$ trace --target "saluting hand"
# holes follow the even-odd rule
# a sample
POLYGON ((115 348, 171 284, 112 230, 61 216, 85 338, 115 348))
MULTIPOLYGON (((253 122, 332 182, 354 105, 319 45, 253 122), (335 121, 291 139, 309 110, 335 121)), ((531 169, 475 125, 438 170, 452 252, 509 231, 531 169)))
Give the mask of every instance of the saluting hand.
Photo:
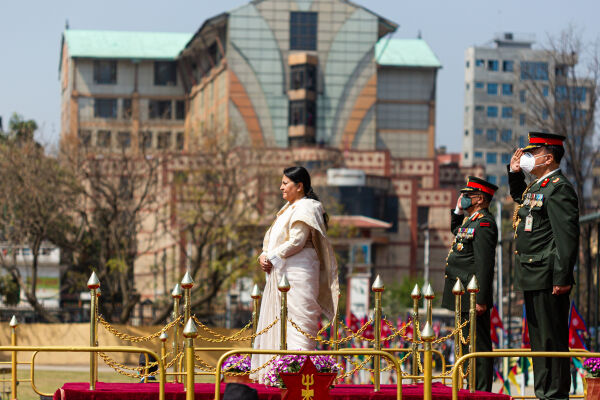
POLYGON ((513 172, 520 172, 521 170, 520 163, 520 159, 523 154, 523 150, 522 148, 518 148, 513 155, 510 162, 510 170, 513 172))

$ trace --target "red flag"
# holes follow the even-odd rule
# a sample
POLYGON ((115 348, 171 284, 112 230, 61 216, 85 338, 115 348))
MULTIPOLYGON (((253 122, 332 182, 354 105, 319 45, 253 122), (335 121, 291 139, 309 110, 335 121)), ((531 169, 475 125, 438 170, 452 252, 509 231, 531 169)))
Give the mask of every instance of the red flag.
MULTIPOLYGON (((367 326, 362 335, 364 337, 368 339, 374 339, 374 332, 373 325, 372 323, 367 326)), ((361 320, 361 327, 365 325, 369 321, 367 316, 366 316, 362 319, 361 320)))
POLYGON ((587 349, 581 338, 575 329, 569 329, 569 348, 576 349, 583 349, 587 350, 587 349))
MULTIPOLYGON (((381 335, 382 339, 389 336, 393 334, 393 333, 390 327, 382 319, 381 324, 381 335)), ((391 344, 391 340, 387 340, 383 342, 384 346, 389 348, 391 344)))
POLYGON ((523 317, 522 338, 522 348, 530 348, 530 342, 528 326, 525 308, 524 304, 523 307, 523 317))
POLYGON ((407 324, 408 326, 405 331, 405 336, 412 339, 413 337, 413 324, 411 323, 412 319, 409 317, 407 320, 406 326, 407 324), (408 325, 409 324, 411 325, 408 325))
POLYGON ((349 328, 354 332, 356 332, 360 327, 358 318, 352 313, 350 315, 350 319, 348 325, 349 328))
POLYGON ((490 321, 491 337, 493 343, 498 347, 499 345, 499 338, 497 332, 497 328, 504 330, 503 324, 498 311, 495 305, 494 305, 491 311, 490 317, 490 321))
POLYGON ((579 313, 575 305, 574 301, 572 301, 571 305, 569 321, 569 330, 573 329, 577 332, 582 331, 587 331, 587 328, 585 323, 583 319, 579 313))

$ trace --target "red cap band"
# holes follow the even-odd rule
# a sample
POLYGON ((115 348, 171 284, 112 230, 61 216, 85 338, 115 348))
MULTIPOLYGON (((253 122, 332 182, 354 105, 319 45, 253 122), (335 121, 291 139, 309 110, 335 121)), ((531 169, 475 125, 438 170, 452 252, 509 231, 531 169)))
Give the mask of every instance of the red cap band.
POLYGON ((490 188, 485 186, 478 183, 469 181, 467 184, 467 187, 470 187, 478 189, 493 196, 495 192, 494 190, 490 188))
POLYGON ((557 145, 562 146, 563 144, 563 140, 559 139, 533 137, 529 139, 529 144, 533 144, 557 145))

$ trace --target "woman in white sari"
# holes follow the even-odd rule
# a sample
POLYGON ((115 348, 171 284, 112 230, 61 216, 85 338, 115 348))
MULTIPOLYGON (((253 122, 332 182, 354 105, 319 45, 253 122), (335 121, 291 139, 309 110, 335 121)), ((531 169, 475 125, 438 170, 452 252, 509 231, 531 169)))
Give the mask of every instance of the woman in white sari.
MULTIPOLYGON (((265 289, 263 294, 257 331, 261 331, 280 315, 281 295, 278 289, 278 284, 283 275, 287 276, 291 288, 288 294, 288 318, 296 324, 305 332, 313 336, 317 334, 319 321, 323 313, 329 320, 333 319, 336 312, 339 293, 337 265, 332 247, 326 235, 328 217, 311 186, 310 175, 304 167, 288 167, 284 171, 280 188, 283 199, 288 201, 277 214, 276 219, 264 236, 262 253, 259 258, 261 269, 267 273, 265 289)), ((317 343, 296 330, 288 321, 287 326, 287 349, 292 350, 314 350, 317 343)), ((280 321, 269 330, 256 338, 254 344, 254 349, 280 349, 280 321)), ((252 369, 259 367, 271 359, 274 355, 252 355, 252 369)), ((263 377, 270 367, 266 367, 251 375, 252 379, 264 384, 263 377)))

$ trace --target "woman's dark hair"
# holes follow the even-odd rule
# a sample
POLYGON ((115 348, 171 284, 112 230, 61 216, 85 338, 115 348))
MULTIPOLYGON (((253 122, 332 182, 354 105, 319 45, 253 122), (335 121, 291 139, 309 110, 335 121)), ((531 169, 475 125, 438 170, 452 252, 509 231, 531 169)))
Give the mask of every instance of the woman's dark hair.
MULTIPOLYGON (((301 166, 291 166, 293 167, 288 167, 283 170, 283 174, 294 182, 295 184, 302 183, 305 196, 310 199, 320 201, 319 197, 315 193, 311 185, 311 180, 309 172, 305 168, 301 166)), ((329 218, 326 212, 323 216, 326 228, 328 228, 328 222, 329 218)))

